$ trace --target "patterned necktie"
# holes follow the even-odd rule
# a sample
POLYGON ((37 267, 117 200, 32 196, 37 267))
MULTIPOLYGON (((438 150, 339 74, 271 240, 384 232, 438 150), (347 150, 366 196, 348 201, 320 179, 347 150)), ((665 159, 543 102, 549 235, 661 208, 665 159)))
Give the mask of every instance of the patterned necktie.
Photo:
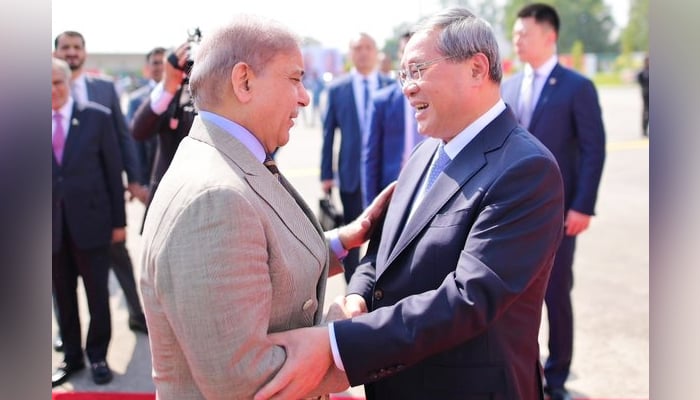
POLYGON ((268 169, 277 179, 282 186, 292 197, 307 217, 312 223, 317 232, 323 236, 323 230, 313 212, 309 209, 307 204, 304 201, 301 196, 281 174, 274 160, 270 154, 266 154, 266 157, 263 163, 268 169))
POLYGON ((54 130, 52 138, 52 145, 54 154, 58 164, 61 166, 65 143, 65 133, 62 121, 62 115, 57 112, 53 113, 54 126, 54 130))
POLYGON ((280 172, 276 164, 276 163, 270 154, 266 154, 266 157, 263 163, 268 169, 278 180, 279 182, 280 178, 280 172))
POLYGON ((450 163, 451 159, 447 154, 444 149, 444 144, 440 143, 437 153, 438 153, 438 157, 434 157, 433 162, 430 168, 428 177, 424 192, 427 193, 446 166, 450 163))

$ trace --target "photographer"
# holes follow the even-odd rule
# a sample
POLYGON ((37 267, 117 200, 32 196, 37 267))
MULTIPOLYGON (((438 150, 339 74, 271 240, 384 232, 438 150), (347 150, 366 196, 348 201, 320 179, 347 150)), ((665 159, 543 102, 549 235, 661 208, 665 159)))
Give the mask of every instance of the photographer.
POLYGON ((187 135, 196 114, 189 95, 188 80, 188 73, 191 66, 190 52, 193 47, 201 39, 198 28, 193 35, 170 55, 165 63, 164 78, 151 92, 149 97, 143 102, 134 115, 131 125, 131 130, 134 138, 138 141, 145 141, 158 134, 158 143, 150 179, 150 192, 146 206, 148 207, 160 180, 169 166, 181 140, 187 135))

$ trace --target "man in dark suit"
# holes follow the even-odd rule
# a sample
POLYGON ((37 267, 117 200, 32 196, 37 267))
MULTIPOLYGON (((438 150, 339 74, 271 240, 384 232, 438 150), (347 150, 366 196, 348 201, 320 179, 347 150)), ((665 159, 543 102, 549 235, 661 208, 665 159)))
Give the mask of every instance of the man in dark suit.
POLYGON ((420 132, 430 137, 419 145, 399 176, 383 225, 369 243, 367 255, 352 277, 344 300, 336 300, 352 318, 333 322, 327 327, 313 327, 269 335, 270 340, 287 348, 287 361, 275 378, 258 393, 257 400, 275 393, 281 398, 300 398, 330 364, 344 371, 351 385, 365 384, 367 399, 452 399, 456 400, 485 399, 531 400, 543 398, 538 336, 544 293, 563 225, 563 191, 561 177, 552 153, 522 127, 500 97, 501 64, 496 38, 489 24, 462 7, 444 9, 420 24, 406 46, 399 75, 403 91, 413 105, 420 132))
MULTIPOLYGON (((142 103, 147 100, 152 90, 163 79, 166 48, 162 47, 155 47, 146 54, 146 62, 144 68, 144 76, 148 79, 147 83, 130 93, 126 117, 128 125, 132 121, 137 110, 142 103)), ((158 142, 157 136, 152 136, 149 139, 135 142, 136 151, 141 167, 141 176, 139 180, 142 185, 149 187, 150 183, 150 178, 158 142)))
MULTIPOLYGON (((404 95, 400 84, 397 82, 377 91, 373 99, 374 110, 372 115, 368 138, 363 154, 363 159, 365 175, 365 204, 369 204, 384 188, 397 179, 400 171, 410 155, 413 148, 426 137, 418 134, 413 110, 404 95)), ((404 47, 410 37, 408 33, 400 37, 397 55, 400 61, 404 47)))
POLYGON ((519 121, 553 153, 556 158, 563 177, 565 198, 565 234, 557 253, 545 297, 549 326, 549 356, 545 366, 546 390, 554 400, 565 399, 570 397, 564 385, 569 373, 573 351, 573 314, 570 293, 573 286, 573 263, 576 237, 588 228, 594 210, 605 157, 605 133, 596 89, 591 81, 578 73, 559 64, 557 60, 556 47, 559 25, 559 18, 555 9, 545 4, 531 4, 519 10, 513 32, 514 46, 521 61, 525 63, 524 71, 517 74, 503 84, 502 95, 507 104, 517 110, 519 121))
POLYGON ((189 56, 190 42, 185 42, 172 52, 177 60, 177 67, 166 61, 164 68, 163 79, 153 89, 135 111, 130 126, 134 139, 140 142, 148 141, 157 138, 157 146, 155 151, 149 185, 150 191, 146 204, 147 210, 161 179, 170 165, 177 149, 183 138, 187 136, 196 114, 187 89, 187 76, 184 69, 189 56))
MULTIPOLYGON (((121 154, 122 162, 126 171, 128 182, 128 190, 132 196, 145 203, 148 191, 139 181, 141 167, 137 158, 134 143, 126 126, 126 121, 121 110, 120 102, 112 82, 85 74, 83 68, 86 57, 85 44, 84 38, 79 32, 67 31, 56 36, 54 43, 55 47, 54 56, 64 60, 68 63, 72 71, 71 86, 71 94, 77 103, 94 102, 100 104, 110 109, 113 125, 118 138, 118 145, 112 149, 121 154)), ((129 314, 128 323, 130 330, 147 333, 147 328, 145 318, 139 298, 134 275, 132 262, 126 246, 126 235, 122 239, 113 242, 110 248, 110 259, 112 268, 122 289, 127 303, 129 314)))
MULTIPOLYGON (((360 215, 364 207, 362 172, 362 152, 367 137, 371 114, 371 99, 373 92, 391 83, 390 79, 377 72, 378 51, 375 40, 366 33, 360 33, 350 41, 350 55, 354 68, 349 74, 331 83, 328 88, 327 107, 323 120, 323 139, 321 159, 321 171, 322 191, 329 193, 334 186, 334 145, 336 129, 340 129, 340 144, 337 156, 337 177, 345 222, 352 221, 360 215)), ((351 251, 344 260, 346 283, 349 281, 359 261, 359 248, 351 251)))
POLYGON ((52 375, 52 386, 61 385, 75 372, 85 368, 76 288, 79 275, 82 279, 90 312, 90 320, 85 349, 90 362, 93 380, 99 385, 111 381, 112 374, 105 360, 111 335, 108 282, 110 243, 125 235, 125 217, 123 189, 121 178, 122 167, 109 110, 96 103, 77 103, 70 96, 69 83, 71 72, 65 61, 54 58, 52 62, 52 107, 53 113, 52 140, 54 152, 52 174, 52 281, 58 313, 58 321, 64 343, 64 360, 52 375))

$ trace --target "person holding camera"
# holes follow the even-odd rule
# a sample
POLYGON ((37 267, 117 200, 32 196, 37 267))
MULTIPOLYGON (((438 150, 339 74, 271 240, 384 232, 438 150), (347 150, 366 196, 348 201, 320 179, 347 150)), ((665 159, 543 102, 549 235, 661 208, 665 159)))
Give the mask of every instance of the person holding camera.
POLYGON ((165 62, 164 77, 154 88, 147 99, 140 106, 134 114, 130 127, 135 141, 146 141, 157 135, 158 144, 154 158, 150 179, 149 194, 146 204, 147 210, 162 177, 169 166, 181 141, 188 133, 196 114, 189 95, 188 82, 188 62, 193 41, 188 40, 173 51, 165 62))

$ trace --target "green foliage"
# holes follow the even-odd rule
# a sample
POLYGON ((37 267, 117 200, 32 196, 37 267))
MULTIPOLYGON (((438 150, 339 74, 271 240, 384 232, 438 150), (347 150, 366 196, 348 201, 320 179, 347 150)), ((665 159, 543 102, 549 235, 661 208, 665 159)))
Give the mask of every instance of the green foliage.
POLYGON ((571 48, 571 53, 573 65, 573 68, 579 71, 583 71, 584 65, 583 66, 584 60, 584 45, 582 41, 576 40, 573 44, 571 48))
POLYGON ((620 40, 620 50, 623 54, 627 54, 631 52, 638 51, 644 52, 648 50, 649 30, 648 12, 649 8, 649 0, 631 0, 628 25, 623 29, 620 40))
MULTIPOLYGON (((572 48, 575 41, 579 40, 585 45, 586 51, 596 53, 612 51, 616 47, 610 38, 615 25, 610 9, 602 0, 544 0, 540 2, 552 5, 557 11, 561 19, 558 45, 559 49, 565 51, 572 48)), ((530 0, 507 0, 504 8, 505 14, 503 21, 504 32, 511 32, 519 10, 527 4, 534 3, 530 0)))

